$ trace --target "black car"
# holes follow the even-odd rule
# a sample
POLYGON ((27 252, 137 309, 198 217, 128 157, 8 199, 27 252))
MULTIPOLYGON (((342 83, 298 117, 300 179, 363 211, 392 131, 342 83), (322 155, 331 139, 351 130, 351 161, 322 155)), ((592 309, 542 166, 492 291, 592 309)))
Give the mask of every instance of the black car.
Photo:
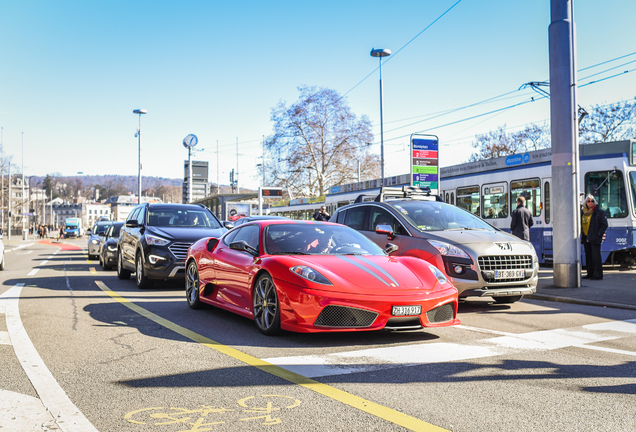
POLYGON ((117 262, 117 248, 118 240, 121 228, 124 224, 123 222, 115 222, 110 225, 105 233, 104 233, 99 252, 99 260, 100 264, 104 270, 110 270, 117 262))
POLYGON ((219 237, 227 230, 210 210, 202 205, 190 204, 153 204, 145 203, 133 209, 121 230, 118 242, 117 274, 119 279, 128 279, 132 272, 136 273, 136 282, 139 288, 150 288, 155 280, 183 279, 185 275, 185 260, 190 246, 199 239, 207 237, 219 237))

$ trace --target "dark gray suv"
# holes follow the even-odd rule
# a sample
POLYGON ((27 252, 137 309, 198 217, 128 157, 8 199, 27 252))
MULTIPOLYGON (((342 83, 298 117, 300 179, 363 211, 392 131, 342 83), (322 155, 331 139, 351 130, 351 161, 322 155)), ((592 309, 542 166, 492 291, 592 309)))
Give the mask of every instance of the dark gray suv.
POLYGON ((139 288, 150 288, 154 280, 183 279, 185 275, 185 261, 190 245, 204 237, 219 237, 227 230, 209 209, 201 205, 187 204, 153 204, 145 203, 132 210, 125 224, 121 229, 117 245, 118 256, 117 263, 117 274, 120 279, 128 279, 132 273, 136 273, 136 283, 139 288))

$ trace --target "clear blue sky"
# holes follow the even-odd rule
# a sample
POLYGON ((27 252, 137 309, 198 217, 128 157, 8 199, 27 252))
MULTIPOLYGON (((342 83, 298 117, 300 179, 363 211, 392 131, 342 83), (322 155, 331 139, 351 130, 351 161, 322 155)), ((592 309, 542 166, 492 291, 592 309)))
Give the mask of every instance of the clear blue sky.
MULTIPOLYGON (((378 60, 369 56, 371 48, 400 49, 458 1, 454 0, 386 1, 143 1, 19 1, 4 1, 0 6, 0 124, 3 128, 4 150, 20 168, 23 131, 25 175, 64 174, 137 174, 137 118, 132 109, 145 108, 149 113, 142 117, 142 175, 181 178, 187 153, 181 142, 190 133, 198 135, 200 152, 195 159, 210 161, 210 181, 217 182, 216 141, 220 142, 220 182, 228 184, 229 171, 237 166, 236 141, 238 137, 240 186, 257 187, 256 164, 261 162, 261 139, 272 133, 271 110, 279 101, 295 102, 299 85, 327 87, 344 94, 354 113, 371 117, 376 137, 373 149, 379 154, 379 104, 378 71, 351 90, 378 66, 378 60)), ((444 125, 518 103, 538 95, 530 90, 516 91, 524 82, 548 80, 548 49, 549 1, 464 0, 383 65, 386 175, 408 173, 408 134, 424 131, 440 136, 442 166, 467 161, 474 136, 505 124, 510 130, 549 119, 549 103, 546 99, 448 126, 444 125), (510 92, 507 97, 425 121, 432 114, 462 107, 510 92)), ((636 7, 635 0, 575 0, 579 69, 636 52, 636 33, 632 30, 636 7)), ((578 103, 585 107, 631 99, 636 95, 636 71, 579 89, 578 103)), ((579 73, 580 79, 636 59, 635 55, 579 73)), ((636 67, 634 62, 584 81, 580 84, 636 67)))

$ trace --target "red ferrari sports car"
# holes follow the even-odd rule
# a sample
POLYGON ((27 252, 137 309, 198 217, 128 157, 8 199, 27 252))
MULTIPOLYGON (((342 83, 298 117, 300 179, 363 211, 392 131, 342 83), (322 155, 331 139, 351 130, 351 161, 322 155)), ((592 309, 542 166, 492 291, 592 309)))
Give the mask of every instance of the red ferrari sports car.
MULTIPOLYGON (((204 303, 216 306, 254 320, 259 330, 266 335, 272 335, 284 330, 299 332, 391 330, 407 330, 460 324, 457 317, 458 291, 436 267, 420 259, 411 257, 392 257, 365 236, 346 226, 325 222, 269 220, 250 222, 225 233, 221 238, 203 238, 190 247, 186 263, 186 297, 190 307, 197 308, 204 303)), ((398 247, 389 243, 386 249, 398 247)))

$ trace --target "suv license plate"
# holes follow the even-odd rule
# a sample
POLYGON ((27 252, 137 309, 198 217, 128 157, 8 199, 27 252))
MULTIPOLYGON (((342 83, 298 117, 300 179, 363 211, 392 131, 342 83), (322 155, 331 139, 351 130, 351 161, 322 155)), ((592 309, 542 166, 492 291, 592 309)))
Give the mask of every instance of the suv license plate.
POLYGON ((392 309, 392 315, 395 316, 419 315, 421 314, 421 305, 415 305, 411 306, 393 306, 392 309))
POLYGON ((524 278, 525 276, 525 270, 523 269, 520 269, 516 270, 496 270, 495 273, 495 279, 501 279, 520 278, 524 278))

